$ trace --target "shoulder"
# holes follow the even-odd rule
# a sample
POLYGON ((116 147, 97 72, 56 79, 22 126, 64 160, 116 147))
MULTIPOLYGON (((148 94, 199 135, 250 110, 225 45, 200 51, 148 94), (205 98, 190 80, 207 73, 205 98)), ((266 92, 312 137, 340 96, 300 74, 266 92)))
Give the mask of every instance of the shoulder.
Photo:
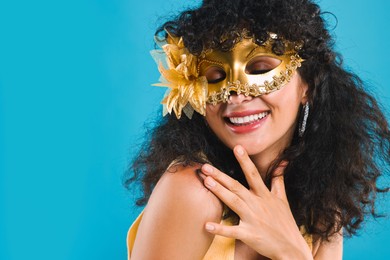
POLYGON ((134 255, 143 259, 158 259, 162 256, 172 259, 179 259, 188 257, 190 255, 198 259, 202 258, 207 251, 212 241, 213 236, 204 230, 204 226, 207 221, 219 222, 222 216, 223 206, 217 197, 204 187, 202 179, 198 176, 197 171, 201 165, 186 166, 178 165, 173 165, 163 175, 156 185, 145 209, 138 231, 133 250, 134 255), (154 248, 153 253, 147 248, 154 248), (180 248, 176 246, 180 244, 180 248))
POLYGON ((340 231, 334 234, 330 237, 328 241, 320 240, 322 239, 317 239, 316 243, 313 246, 313 251, 314 259, 318 260, 333 259, 342 259, 343 251, 343 232, 341 229, 340 231))
MULTIPOLYGON (((147 206, 149 208, 158 206, 154 204, 169 206, 173 206, 169 210, 172 214, 176 211, 186 209, 190 211, 195 211, 200 210, 204 213, 206 213, 212 218, 217 216, 220 217, 222 213, 223 207, 219 199, 204 186, 202 178, 198 175, 197 171, 200 169, 201 165, 197 164, 190 166, 185 166, 178 164, 170 167, 163 175, 156 185, 147 206), (207 206, 207 212, 204 211, 207 206)), ((169 209, 163 208, 167 211, 169 209)))

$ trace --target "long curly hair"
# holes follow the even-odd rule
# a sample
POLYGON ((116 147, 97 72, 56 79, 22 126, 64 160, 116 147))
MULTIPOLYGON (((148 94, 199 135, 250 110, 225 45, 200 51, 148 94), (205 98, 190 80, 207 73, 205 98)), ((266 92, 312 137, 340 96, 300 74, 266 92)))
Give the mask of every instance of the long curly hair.
MULTIPOLYGON (((375 202, 378 192, 385 192, 389 189, 378 188, 377 179, 387 172, 390 161, 390 135, 388 123, 375 98, 367 92, 361 79, 344 68, 341 56, 333 50, 334 43, 318 4, 308 0, 229 0, 225 1, 213 0, 204 0, 200 7, 182 12, 178 17, 162 25, 156 32, 157 36, 168 37, 166 32, 183 38, 185 45, 191 53, 198 55, 209 49, 230 50, 239 39, 240 33, 244 28, 251 33, 259 44, 268 39, 268 33, 272 32, 284 39, 304 43, 298 54, 305 60, 298 72, 309 87, 308 94, 310 109, 306 130, 303 136, 299 137, 297 128, 291 144, 269 167, 266 181, 269 186, 272 171, 282 161, 290 162, 285 170, 285 182, 287 194, 297 225, 303 225, 309 233, 326 240, 343 227, 347 235, 355 234, 368 214, 377 216, 375 202)), ((132 183, 142 182, 144 195, 137 203, 141 205, 146 203, 156 183, 172 161, 179 159, 182 164, 203 163, 207 162, 204 156, 215 166, 246 185, 242 172, 231 150, 224 145, 207 126, 203 116, 196 113, 191 120, 185 117, 178 119, 172 114, 161 119, 153 130, 149 131, 149 136, 130 166, 124 182, 129 187, 132 183)), ((274 53, 283 53, 282 44, 275 41, 274 53)))

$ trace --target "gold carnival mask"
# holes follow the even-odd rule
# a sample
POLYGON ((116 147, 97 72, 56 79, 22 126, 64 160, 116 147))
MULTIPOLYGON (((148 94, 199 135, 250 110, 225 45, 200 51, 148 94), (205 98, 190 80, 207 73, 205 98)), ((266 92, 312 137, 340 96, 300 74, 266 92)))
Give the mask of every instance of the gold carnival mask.
POLYGON ((257 45, 252 38, 244 38, 234 46, 232 50, 225 52, 217 50, 209 50, 199 57, 192 55, 184 46, 182 38, 173 37, 169 34, 161 50, 152 51, 152 55, 158 63, 162 77, 156 86, 165 86, 169 88, 162 102, 164 106, 164 114, 174 112, 180 119, 182 110, 190 119, 194 111, 206 116, 206 103, 216 104, 220 102, 227 102, 231 92, 255 97, 273 92, 279 89, 289 82, 302 61, 297 52, 300 46, 292 42, 283 41, 285 50, 284 55, 276 55, 272 50, 273 41, 278 37, 274 34, 270 34, 270 38, 263 45, 257 45), (166 64, 164 68, 164 56, 166 64))

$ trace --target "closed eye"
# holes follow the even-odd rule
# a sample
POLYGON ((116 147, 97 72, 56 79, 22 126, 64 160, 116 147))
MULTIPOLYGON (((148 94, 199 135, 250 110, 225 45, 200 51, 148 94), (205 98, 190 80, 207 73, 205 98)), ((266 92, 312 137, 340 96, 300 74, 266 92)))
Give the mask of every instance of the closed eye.
POLYGON ((212 66, 208 68, 207 68, 204 74, 208 82, 212 84, 217 83, 224 80, 226 77, 226 72, 221 68, 216 66, 212 66))
POLYGON ((280 65, 281 61, 281 60, 278 59, 273 57, 265 56, 259 56, 261 57, 256 57, 251 60, 247 65, 245 69, 246 74, 254 75, 263 74, 268 72, 280 65))

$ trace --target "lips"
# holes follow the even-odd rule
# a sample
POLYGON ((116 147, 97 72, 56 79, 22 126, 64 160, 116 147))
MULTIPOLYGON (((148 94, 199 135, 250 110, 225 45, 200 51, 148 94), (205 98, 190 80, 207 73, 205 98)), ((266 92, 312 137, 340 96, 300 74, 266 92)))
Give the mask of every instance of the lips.
POLYGON ((265 117, 270 113, 266 111, 267 112, 263 112, 255 114, 239 117, 228 117, 229 122, 235 125, 245 125, 253 123, 257 121, 258 120, 260 120, 265 117))
POLYGON ((245 111, 243 112, 237 112, 231 113, 226 116, 225 117, 225 121, 227 125, 233 132, 238 133, 248 133, 255 130, 256 129, 261 125, 263 124, 267 117, 270 113, 270 111, 245 111))

